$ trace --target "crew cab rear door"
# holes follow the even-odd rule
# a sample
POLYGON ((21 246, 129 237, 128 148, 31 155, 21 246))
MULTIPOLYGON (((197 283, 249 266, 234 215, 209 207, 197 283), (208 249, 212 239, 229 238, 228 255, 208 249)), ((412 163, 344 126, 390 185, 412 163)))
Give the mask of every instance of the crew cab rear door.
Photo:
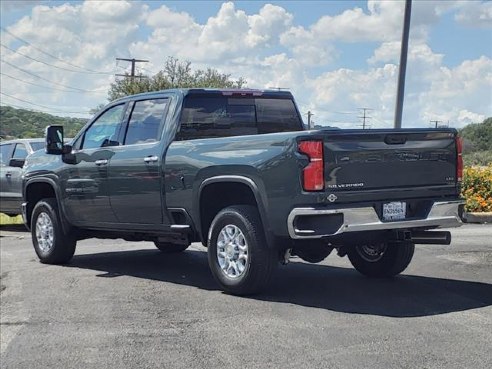
POLYGON ((165 119, 170 99, 166 97, 140 99, 131 103, 131 115, 125 128, 122 145, 114 147, 114 153, 109 166, 109 181, 110 203, 119 223, 165 225, 170 223, 167 216, 165 200, 163 190, 164 186, 161 168, 166 144, 161 138, 165 119))

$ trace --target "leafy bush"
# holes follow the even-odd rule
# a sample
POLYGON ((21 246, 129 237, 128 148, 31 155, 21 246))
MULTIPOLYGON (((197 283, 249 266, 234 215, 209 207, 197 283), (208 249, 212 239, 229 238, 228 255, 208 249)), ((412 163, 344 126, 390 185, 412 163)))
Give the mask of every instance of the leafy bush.
POLYGON ((485 167, 469 167, 464 169, 464 175, 462 187, 462 195, 466 201, 465 210, 471 212, 492 212, 492 163, 485 167))

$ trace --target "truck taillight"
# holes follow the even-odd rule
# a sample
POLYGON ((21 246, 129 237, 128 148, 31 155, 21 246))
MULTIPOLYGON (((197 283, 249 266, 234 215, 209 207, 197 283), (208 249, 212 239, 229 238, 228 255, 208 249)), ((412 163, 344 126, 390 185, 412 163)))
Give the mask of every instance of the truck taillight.
POLYGON ((456 144, 457 156, 456 168, 457 174, 457 181, 460 182, 463 180, 463 160, 462 156, 463 146, 463 140, 461 137, 457 136, 455 140, 456 144))
POLYGON ((309 163, 303 170, 303 189, 306 191, 319 191, 324 189, 324 172, 323 149, 323 142, 319 140, 312 140, 310 141, 305 141, 299 142, 298 147, 299 152, 308 156, 309 158, 309 163))

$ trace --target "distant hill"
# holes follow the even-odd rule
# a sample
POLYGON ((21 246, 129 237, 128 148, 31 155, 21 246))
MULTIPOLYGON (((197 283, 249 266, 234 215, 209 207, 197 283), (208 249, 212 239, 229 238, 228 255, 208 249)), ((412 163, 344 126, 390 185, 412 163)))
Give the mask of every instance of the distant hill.
POLYGON ((0 106, 0 137, 3 139, 44 137, 44 131, 46 126, 51 125, 64 125, 65 137, 74 137, 77 132, 86 124, 87 119, 56 116, 45 113, 22 109, 18 109, 7 106, 0 106))

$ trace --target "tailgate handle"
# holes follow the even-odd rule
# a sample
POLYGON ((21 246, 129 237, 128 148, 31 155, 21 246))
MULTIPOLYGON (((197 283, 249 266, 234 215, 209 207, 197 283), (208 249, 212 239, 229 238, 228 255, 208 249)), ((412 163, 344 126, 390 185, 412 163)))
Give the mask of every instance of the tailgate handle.
POLYGON ((384 142, 389 145, 399 144, 403 144, 406 143, 407 139, 407 136, 405 135, 393 135, 389 134, 391 135, 386 135, 384 142))

